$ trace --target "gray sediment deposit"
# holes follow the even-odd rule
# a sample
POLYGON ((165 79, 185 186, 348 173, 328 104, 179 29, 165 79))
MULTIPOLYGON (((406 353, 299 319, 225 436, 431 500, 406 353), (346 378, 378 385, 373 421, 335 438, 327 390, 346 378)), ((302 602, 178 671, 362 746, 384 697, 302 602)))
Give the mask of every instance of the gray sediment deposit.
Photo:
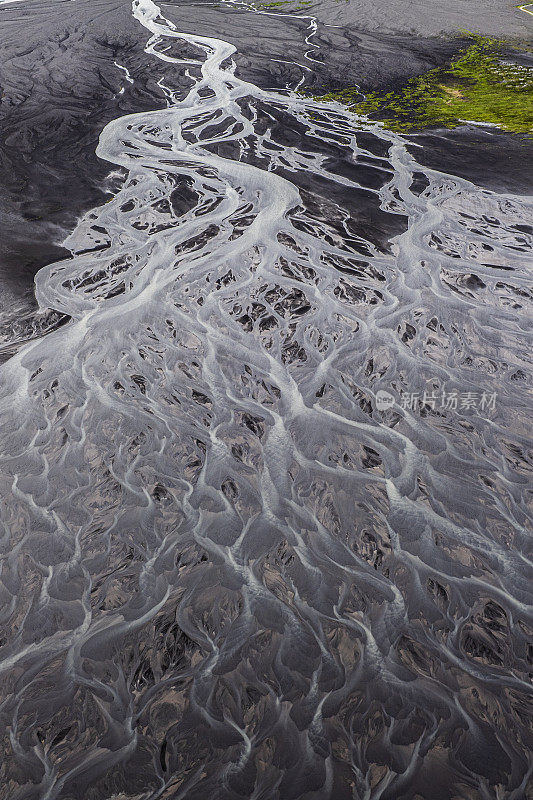
POLYGON ((465 30, 487 36, 508 38, 526 43, 530 42, 533 18, 509 0, 488 0, 484 2, 475 2, 468 0, 381 0, 350 0, 346 2, 334 0, 325 0, 319 3, 317 15, 321 20, 341 25, 354 26, 365 31, 387 33, 393 36, 406 33, 416 36, 460 35, 465 30))

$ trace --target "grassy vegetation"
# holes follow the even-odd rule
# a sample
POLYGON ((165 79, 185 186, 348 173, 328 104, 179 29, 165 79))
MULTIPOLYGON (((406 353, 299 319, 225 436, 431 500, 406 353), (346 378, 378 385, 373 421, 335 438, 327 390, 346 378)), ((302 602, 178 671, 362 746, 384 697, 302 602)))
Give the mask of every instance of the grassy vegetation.
POLYGON ((382 120, 389 129, 406 132, 430 126, 456 127, 463 120, 494 124, 506 130, 518 133, 533 132, 533 69, 504 61, 502 56, 504 44, 497 40, 470 34, 470 42, 450 63, 408 81, 403 87, 391 92, 370 92, 363 101, 357 89, 348 89, 323 95, 321 99, 335 99, 348 105, 355 111, 382 120))
POLYGON ((263 2, 255 4, 257 8, 261 10, 274 11, 278 10, 292 13, 307 10, 312 4, 312 0, 297 0, 296 4, 293 0, 273 0, 270 2, 263 2))

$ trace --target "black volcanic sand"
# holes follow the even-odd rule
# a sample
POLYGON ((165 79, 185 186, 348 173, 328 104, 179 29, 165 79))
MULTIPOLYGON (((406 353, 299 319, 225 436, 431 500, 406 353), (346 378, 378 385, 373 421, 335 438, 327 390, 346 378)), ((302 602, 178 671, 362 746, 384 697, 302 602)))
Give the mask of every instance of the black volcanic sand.
POLYGON ((69 2, 17 4, 0 9, 0 92, 0 206, 3 232, 0 247, 0 280, 26 286, 40 266, 68 254, 57 245, 74 226, 81 213, 105 200, 102 183, 110 166, 97 159, 94 153, 100 131, 106 123, 120 115, 165 104, 144 65, 143 32, 131 17, 130 6, 97 1, 80 6, 69 2), (112 62, 121 58, 127 60, 135 74, 135 84, 123 96, 117 94, 125 82, 123 73, 112 62))
POLYGON ((470 124, 451 130, 439 129, 410 137, 414 145, 410 149, 420 163, 431 168, 448 172, 454 175, 465 178, 475 184, 496 192, 523 195, 531 195, 533 184, 533 166, 532 153, 533 137, 525 135, 514 135, 497 129, 470 124))
MULTIPOLYGON (((2 215, 2 236, 0 244, 0 282, 17 293, 27 289, 40 266, 68 255, 58 244, 83 212, 105 201, 105 179, 111 168, 95 156, 98 135, 107 122, 121 115, 163 106, 166 102, 156 81, 164 71, 164 65, 143 53, 146 33, 132 17, 129 3, 117 4, 104 0, 88 3, 54 2, 18 3, 0 8, 0 91, 0 211, 2 215), (113 62, 126 66, 135 80, 132 86, 113 62)), ((309 65, 303 57, 309 21, 273 14, 256 14, 233 7, 202 6, 165 7, 181 30, 219 36, 234 43, 239 51, 236 58, 240 75, 260 85, 282 87, 299 81, 301 69, 283 62, 288 59, 309 65)), ((362 82, 376 86, 422 72, 447 59, 457 46, 450 41, 410 36, 386 36, 347 28, 321 26, 312 41, 320 46, 311 53, 316 62, 307 77, 307 85, 337 87, 362 82)), ((504 172, 520 173, 522 157, 519 147, 506 149, 504 172)), ((425 148, 438 166, 443 146, 439 136, 425 139, 425 148)), ((176 69, 172 67, 172 86, 176 86, 176 69)), ((181 80, 184 89, 190 84, 182 73, 181 80)), ((484 180, 483 167, 478 169, 478 178, 484 180)), ((499 171, 497 151, 493 170, 499 171)), ((383 232, 391 236, 396 229, 383 232)))

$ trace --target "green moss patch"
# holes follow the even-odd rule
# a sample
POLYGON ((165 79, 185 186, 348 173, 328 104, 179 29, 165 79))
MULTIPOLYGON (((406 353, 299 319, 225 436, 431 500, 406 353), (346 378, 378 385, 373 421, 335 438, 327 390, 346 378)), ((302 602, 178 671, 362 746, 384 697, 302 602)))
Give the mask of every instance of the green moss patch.
POLYGON ((470 43, 447 65, 434 69, 423 75, 409 80, 403 87, 391 92, 370 92, 362 101, 356 88, 325 94, 322 99, 335 99, 348 105, 356 112, 382 120, 389 129, 406 132, 431 126, 455 127, 463 121, 491 123, 511 132, 528 133, 533 131, 533 69, 503 60, 504 43, 497 40, 470 34, 470 43))
POLYGON ((270 2, 262 2, 255 4, 255 7, 260 10, 273 11, 297 12, 307 10, 312 4, 312 0, 301 0, 294 2, 291 0, 273 0, 270 2))

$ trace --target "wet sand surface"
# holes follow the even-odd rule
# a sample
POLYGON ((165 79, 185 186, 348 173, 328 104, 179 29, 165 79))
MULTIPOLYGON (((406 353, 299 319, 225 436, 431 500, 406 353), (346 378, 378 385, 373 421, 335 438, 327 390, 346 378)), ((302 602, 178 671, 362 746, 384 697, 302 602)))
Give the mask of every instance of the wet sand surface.
POLYGON ((531 145, 529 137, 509 134, 497 130, 475 125, 466 125, 452 131, 439 130, 410 137, 413 144, 411 151, 423 164, 435 169, 443 169, 445 164, 447 170, 454 174, 465 178, 477 185, 494 191, 529 196, 533 182, 533 167, 529 154, 531 145))
MULTIPOLYGON (((0 800, 327 800, 522 800, 532 797, 532 714, 533 622, 531 591, 532 200, 527 195, 531 142, 474 125, 402 138, 332 102, 312 100, 292 90, 304 76, 310 86, 399 80, 445 60, 458 43, 426 37, 441 30, 442 13, 420 16, 418 3, 401 4, 401 34, 384 35, 379 4, 335 4, 335 15, 353 14, 341 30, 315 20, 255 13, 237 4, 99 3, 13 3, 0 8, 2 119, 0 201, 5 231, 0 256, 0 676, 0 800), (417 36, 410 36, 411 14, 418 18, 417 36), (384 391, 394 404, 378 405, 384 391)), ((472 4, 448 4, 448 33, 472 4)), ((497 27, 502 3, 486 3, 488 33, 497 27)), ((520 37, 525 23, 512 9, 505 33, 520 37)))

